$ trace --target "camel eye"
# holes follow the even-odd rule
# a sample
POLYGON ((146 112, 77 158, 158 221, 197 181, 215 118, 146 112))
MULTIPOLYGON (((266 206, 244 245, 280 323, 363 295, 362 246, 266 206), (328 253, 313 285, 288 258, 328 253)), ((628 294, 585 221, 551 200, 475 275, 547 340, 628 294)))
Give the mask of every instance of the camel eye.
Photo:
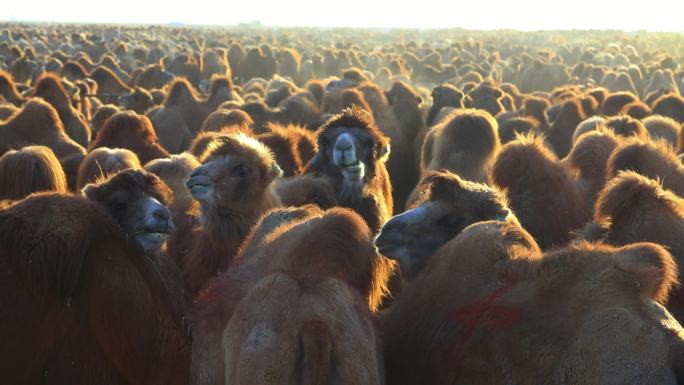
POLYGON ((116 211, 117 212, 122 211, 126 209, 126 203, 114 201, 114 202, 109 203, 109 207, 112 211, 116 211))
POLYGON ((244 164, 238 164, 233 168, 232 173, 235 176, 241 178, 245 178, 250 176, 251 175, 251 171, 249 167, 244 164))

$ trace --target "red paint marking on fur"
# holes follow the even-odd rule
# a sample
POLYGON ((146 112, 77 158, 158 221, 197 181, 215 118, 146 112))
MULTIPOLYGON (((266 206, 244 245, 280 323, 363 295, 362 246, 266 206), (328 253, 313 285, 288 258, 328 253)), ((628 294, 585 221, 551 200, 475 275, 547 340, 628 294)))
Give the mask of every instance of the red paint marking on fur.
POLYGON ((504 330, 513 326, 519 322, 524 315, 523 309, 497 304, 501 297, 512 289, 512 284, 506 284, 492 292, 488 295, 468 305, 450 311, 447 316, 447 321, 460 329, 456 338, 450 349, 448 350, 447 355, 453 358, 455 362, 460 363, 465 352, 463 348, 471 339, 477 331, 482 329, 493 330, 504 330))

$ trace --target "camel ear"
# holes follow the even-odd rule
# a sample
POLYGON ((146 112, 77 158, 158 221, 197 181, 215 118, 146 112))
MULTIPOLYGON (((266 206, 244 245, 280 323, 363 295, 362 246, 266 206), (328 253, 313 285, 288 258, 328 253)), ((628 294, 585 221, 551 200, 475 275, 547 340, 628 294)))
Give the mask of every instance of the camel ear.
POLYGON ((83 196, 89 199, 94 199, 97 191, 97 187, 93 184, 88 184, 80 190, 83 196))
POLYGON ((429 197, 435 197, 441 196, 446 198, 457 196, 463 192, 464 190, 459 178, 446 170, 429 172, 420 182, 418 188, 421 191, 429 191, 429 197))
POLYGON ((280 168, 278 164, 274 161, 271 167, 268 172, 267 176, 269 181, 272 181, 281 177, 282 177, 283 173, 282 169, 280 168))
POLYGON ((389 156, 391 151, 391 147, 389 142, 383 145, 379 145, 378 148, 377 153, 377 157, 380 162, 386 162, 389 156))
POLYGON ((620 248, 616 256, 617 264, 618 268, 629 275, 634 285, 643 294, 660 303, 666 302, 671 288, 677 283, 677 265, 672 256, 664 247, 653 243, 638 243, 620 248))

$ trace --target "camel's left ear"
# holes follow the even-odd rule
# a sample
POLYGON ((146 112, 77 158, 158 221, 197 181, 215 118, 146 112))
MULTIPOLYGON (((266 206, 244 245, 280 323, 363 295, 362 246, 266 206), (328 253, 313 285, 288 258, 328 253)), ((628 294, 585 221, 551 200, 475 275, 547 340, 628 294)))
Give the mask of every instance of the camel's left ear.
POLYGON ((382 145, 379 145, 377 151, 377 156, 378 160, 382 162, 386 162, 389 156, 391 151, 391 147, 389 142, 382 145))
POLYGON ((269 181, 272 181, 282 177, 283 173, 282 169, 280 168, 278 164, 274 161, 271 167, 268 172, 268 177, 269 181))
POLYGON ((88 184, 80 190, 83 196, 89 199, 95 199, 95 194, 96 196, 97 189, 96 185, 92 184, 88 184))

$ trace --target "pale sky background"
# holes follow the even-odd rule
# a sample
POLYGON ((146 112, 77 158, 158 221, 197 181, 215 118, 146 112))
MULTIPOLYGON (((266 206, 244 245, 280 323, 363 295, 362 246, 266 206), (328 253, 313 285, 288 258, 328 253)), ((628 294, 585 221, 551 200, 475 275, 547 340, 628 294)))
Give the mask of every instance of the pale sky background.
POLYGON ((388 27, 424 28, 513 29, 528 30, 551 29, 608 29, 666 31, 684 31, 684 0, 567 0, 563 1, 535 0, 453 0, 449 1, 431 0, 340 0, 331 1, 299 0, 180 0, 151 1, 147 0, 7 0, 0 8, 0 21, 41 21, 155 24, 180 23, 188 24, 229 25, 257 20, 267 26, 388 27))

